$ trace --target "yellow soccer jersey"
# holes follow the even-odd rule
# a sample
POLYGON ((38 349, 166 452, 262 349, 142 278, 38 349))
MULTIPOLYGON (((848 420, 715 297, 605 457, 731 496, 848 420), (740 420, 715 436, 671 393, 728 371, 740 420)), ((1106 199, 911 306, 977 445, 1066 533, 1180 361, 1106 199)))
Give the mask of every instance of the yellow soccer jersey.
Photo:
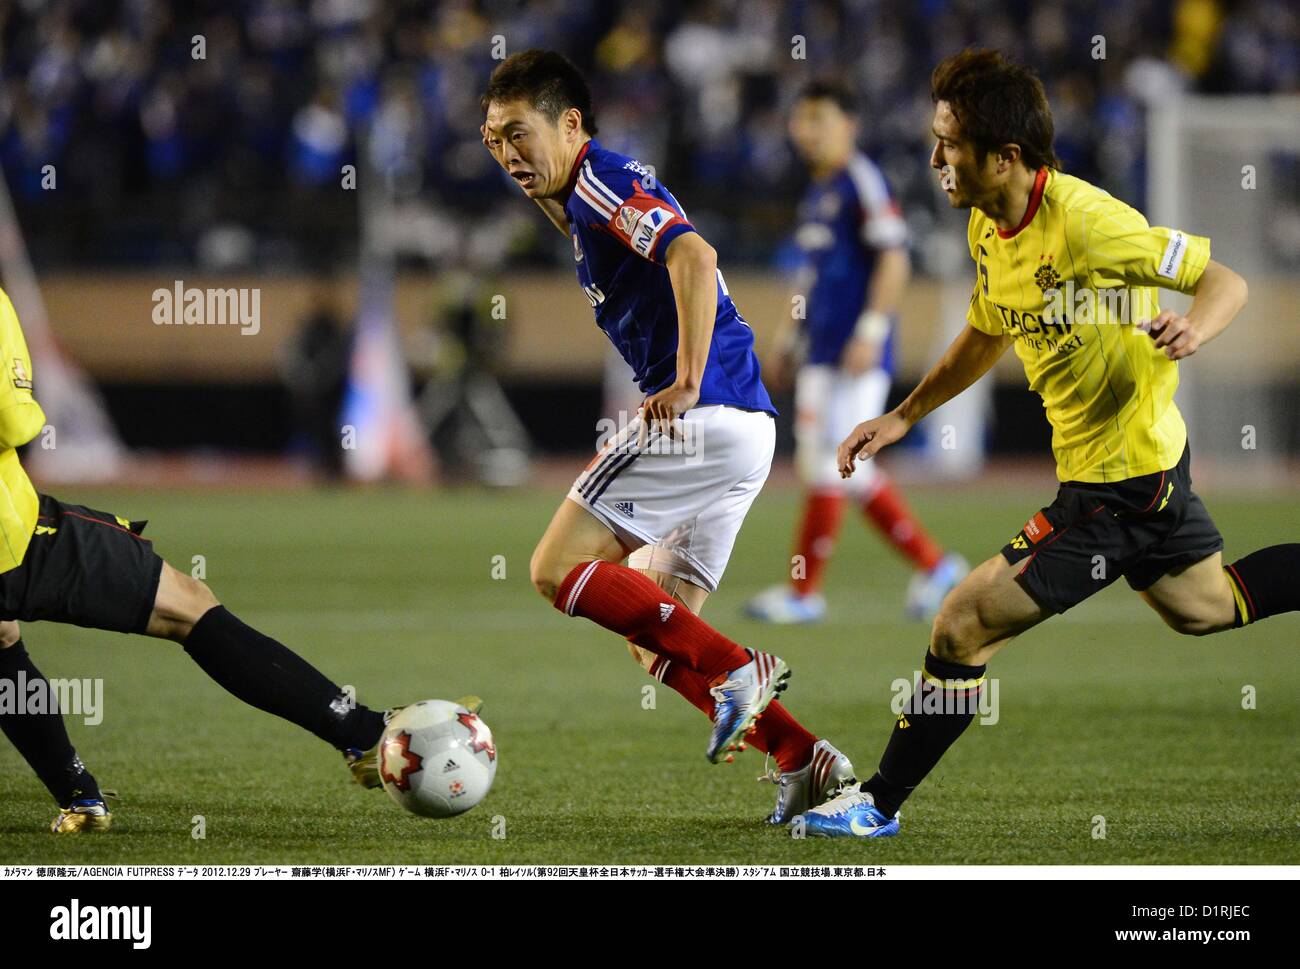
POLYGON ((1047 168, 1039 171, 1024 219, 1016 229, 1002 232, 986 214, 973 208, 968 227, 969 249, 978 269, 968 315, 969 324, 986 333, 1010 335, 1031 387, 1041 397, 1053 431, 1052 444, 1060 481, 1109 482, 1165 470, 1176 465, 1186 444, 1186 427, 1173 399, 1178 383, 1177 365, 1156 348, 1150 335, 1130 324, 1151 320, 1159 312, 1157 287, 1192 293, 1210 258, 1210 240, 1167 228, 1151 227, 1141 213, 1085 181, 1047 168))
POLYGON ((17 316, 7 295, 0 289, 0 364, 4 367, 0 380, 0 574, 21 564, 37 522, 38 510, 37 493, 20 463, 15 449, 31 440, 45 424, 45 415, 32 394, 32 367, 29 353, 17 316))

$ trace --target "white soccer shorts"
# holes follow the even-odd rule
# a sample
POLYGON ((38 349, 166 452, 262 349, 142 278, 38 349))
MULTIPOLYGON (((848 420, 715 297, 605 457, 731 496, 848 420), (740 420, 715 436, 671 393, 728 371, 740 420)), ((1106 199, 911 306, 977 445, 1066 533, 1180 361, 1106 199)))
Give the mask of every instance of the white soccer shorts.
POLYGON ((627 562, 631 568, 662 570, 714 592, 726 567, 741 524, 769 474, 775 446, 775 421, 769 414, 720 405, 694 407, 675 421, 672 437, 655 430, 648 432, 644 445, 638 444, 643 425, 639 414, 610 439, 574 483, 567 496, 604 522, 633 553, 627 562))
POLYGON ((807 487, 821 491, 841 491, 860 496, 872 494, 878 486, 878 471, 874 460, 859 463, 854 475, 846 481, 840 477, 837 460, 838 445, 858 423, 882 415, 886 406, 891 376, 881 368, 873 369, 859 375, 851 375, 832 365, 804 365, 798 372, 795 388, 795 461, 800 479, 807 487))

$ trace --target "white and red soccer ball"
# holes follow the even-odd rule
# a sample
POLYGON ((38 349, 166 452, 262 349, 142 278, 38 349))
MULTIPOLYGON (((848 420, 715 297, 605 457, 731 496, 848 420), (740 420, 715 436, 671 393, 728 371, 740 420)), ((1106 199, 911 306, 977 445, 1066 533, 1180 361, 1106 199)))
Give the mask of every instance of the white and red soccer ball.
POLYGON ((393 801, 408 811, 425 817, 442 818, 460 814, 476 806, 486 796, 494 780, 498 757, 491 730, 475 713, 455 703, 441 700, 424 700, 401 709, 388 723, 380 743, 378 761, 383 787, 393 801))

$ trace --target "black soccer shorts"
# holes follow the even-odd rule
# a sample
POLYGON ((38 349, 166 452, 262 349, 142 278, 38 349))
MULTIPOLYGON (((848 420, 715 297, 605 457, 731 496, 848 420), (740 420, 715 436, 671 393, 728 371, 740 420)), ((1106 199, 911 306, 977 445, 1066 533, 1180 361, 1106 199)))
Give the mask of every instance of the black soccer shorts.
POLYGON ((0 618, 27 621, 45 620, 110 631, 144 633, 153 608, 163 563, 149 540, 140 537, 146 522, 132 522, 112 514, 62 502, 47 495, 40 495, 37 526, 20 566, 0 574, 0 618))
POLYGON ((1190 450, 1186 447, 1179 461, 1172 469, 1111 483, 1064 482, 1053 503, 1033 516, 1017 536, 1000 551, 1009 564, 1024 563, 1016 579, 1038 604, 1054 612, 1064 612, 1123 576, 1134 590, 1144 591, 1166 573, 1202 560, 1223 549, 1223 539, 1200 498, 1191 490, 1190 450))

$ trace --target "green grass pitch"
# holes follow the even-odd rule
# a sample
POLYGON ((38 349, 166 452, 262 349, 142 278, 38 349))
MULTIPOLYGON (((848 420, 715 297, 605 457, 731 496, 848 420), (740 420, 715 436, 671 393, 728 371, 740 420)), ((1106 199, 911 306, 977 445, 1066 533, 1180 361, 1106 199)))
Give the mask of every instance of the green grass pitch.
MULTIPOLYGON (((774 789, 756 783, 764 758, 751 751, 730 765, 708 766, 703 756, 708 722, 665 686, 645 709, 646 677, 615 635, 552 611, 528 585, 528 555, 563 492, 320 491, 291 493, 93 492, 75 489, 60 496, 136 518, 148 517, 157 548, 182 571, 203 555, 209 582, 233 612, 301 652, 372 706, 479 692, 502 754, 496 784, 485 804, 458 819, 436 822, 405 815, 379 793, 352 785, 338 755, 287 723, 245 707, 218 688, 173 644, 46 624, 26 625, 24 641, 47 676, 104 678, 104 723, 70 725, 78 750, 105 787, 119 790, 114 831, 100 837, 54 838, 47 795, 11 747, 0 743, 0 863, 180 864, 805 863, 1295 863, 1300 861, 1300 660, 1300 621, 1292 615, 1214 638, 1181 638, 1165 628, 1121 582, 1076 610, 1027 634, 996 658, 1001 720, 972 727, 904 809, 902 837, 878 842, 796 841, 762 824, 774 789), (494 556, 504 556, 506 578, 493 579, 494 556), (1257 693, 1257 709, 1242 709, 1247 686, 1257 693), (205 820, 206 838, 190 836, 197 815, 205 820), (1096 816, 1105 817, 1105 839, 1094 838, 1096 816), (504 838, 493 838, 495 817, 504 818, 504 838)), ((927 629, 900 616, 907 571, 866 529, 849 519, 827 584, 832 619, 817 628, 771 629, 738 617, 743 598, 783 573, 797 504, 795 493, 770 490, 760 498, 741 535, 730 570, 704 615, 736 639, 784 655, 795 671, 787 703, 808 726, 850 753, 863 777, 871 772, 891 725, 890 683, 913 675, 925 648, 927 629)), ((937 535, 975 562, 997 550, 1050 493, 916 488, 913 502, 937 535)), ((1295 501, 1209 494, 1206 501, 1228 540, 1229 559, 1293 535, 1295 501)))

